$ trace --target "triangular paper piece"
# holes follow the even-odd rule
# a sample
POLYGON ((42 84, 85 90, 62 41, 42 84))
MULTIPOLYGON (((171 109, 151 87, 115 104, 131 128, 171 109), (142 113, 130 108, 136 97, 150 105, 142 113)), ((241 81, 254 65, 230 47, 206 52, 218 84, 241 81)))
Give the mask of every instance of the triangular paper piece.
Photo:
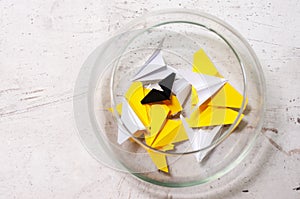
POLYGON ((172 88, 175 78, 175 73, 172 73, 163 79, 158 83, 159 85, 163 90, 164 91, 160 91, 156 89, 152 89, 141 101, 142 104, 148 104, 153 103, 162 102, 166 100, 170 100, 171 96, 171 92, 172 88))
MULTIPOLYGON (((183 126, 185 129, 189 138, 192 148, 195 151, 204 148, 208 146, 218 137, 221 126, 218 126, 208 132, 202 129, 191 129, 188 124, 183 117, 184 116, 180 116, 183 126)), ((211 149, 210 150, 202 151, 194 154, 198 162, 202 161, 203 159, 208 153, 211 149)))
MULTIPOLYGON (((194 87, 197 92, 198 98, 198 102, 196 106, 200 106, 202 104, 220 89, 227 81, 226 79, 216 77, 193 72, 185 69, 180 69, 182 70, 178 70, 181 76, 185 79, 194 87)), ((192 106, 195 101, 195 99, 193 98, 192 99, 192 106)), ((193 96, 194 98, 195 96, 192 91, 193 96)))
MULTIPOLYGON (((118 115, 121 115, 122 113, 122 103, 120 103, 116 105, 115 110, 117 111, 118 115)), ((113 109, 112 107, 108 109, 111 113, 114 113, 114 107, 113 109)))
POLYGON ((157 51, 154 52, 154 53, 146 62, 139 70, 134 76, 131 80, 131 81, 135 81, 139 79, 152 73, 156 73, 154 72, 162 68, 163 68, 167 67, 164 61, 160 50, 157 51))
POLYGON ((198 91, 203 89, 208 88, 212 86, 218 85, 228 81, 226 79, 208 75, 203 74, 199 73, 196 73, 186 69, 179 69, 178 72, 181 76, 193 86, 198 91))
POLYGON ((146 106, 141 104, 140 102, 144 97, 144 90, 143 86, 141 82, 133 82, 125 95, 125 96, 131 107, 136 114, 145 126, 148 127, 150 123, 150 121, 148 115, 147 108, 146 106))
POLYGON ((188 140, 188 136, 186 131, 182 123, 182 120, 178 131, 176 136, 172 142, 173 143, 181 142, 187 140, 188 140))
POLYGON ((181 121, 179 120, 172 120, 168 119, 166 122, 165 126, 163 127, 161 131, 157 136, 152 145, 152 147, 156 148, 157 147, 161 147, 170 144, 174 140, 176 136, 178 131, 181 124, 181 121))
POLYGON ((171 73, 171 74, 167 76, 167 77, 163 79, 158 83, 159 85, 163 90, 166 94, 166 95, 170 96, 174 82, 176 74, 175 73, 171 73))
MULTIPOLYGON (((171 97, 171 99, 166 101, 162 101, 163 103, 167 105, 170 110, 170 115, 174 115, 181 111, 182 111, 182 107, 181 104, 175 95, 172 94, 171 97)), ((144 88, 144 91, 145 95, 149 94, 151 90, 147 88, 144 88)), ((149 108, 148 112, 149 114, 150 106, 152 105, 145 104, 146 108, 149 108)))
POLYGON ((119 126, 118 129, 118 135, 117 140, 118 144, 122 144, 123 143, 131 137, 128 133, 127 130, 123 129, 123 127, 119 126))
POLYGON ((156 103, 165 101, 166 100, 170 100, 168 96, 162 91, 160 91, 156 89, 153 89, 141 100, 141 104, 145 105, 146 104, 156 103))
POLYGON ((214 106, 228 107, 235 108, 241 108, 243 100, 243 96, 234 88, 228 83, 226 83, 223 88, 212 97, 210 103, 209 101, 209 105, 214 106))
POLYGON ((164 146, 160 149, 163 151, 173 150, 174 148, 174 144, 169 144, 164 146))
POLYGON ((226 82, 222 82, 222 83, 214 85, 215 86, 211 86, 207 88, 200 90, 197 91, 198 100, 198 104, 195 106, 199 106, 205 102, 206 100, 211 99, 214 94, 222 88, 225 83, 226 82))
POLYGON ((223 77, 218 71, 214 65, 206 54, 203 49, 201 49, 194 54, 193 68, 193 72, 195 72, 218 77, 223 78, 223 77))
MULTIPOLYGON (((214 96, 213 96, 209 105, 214 106, 218 106, 236 108, 241 108, 243 97, 233 86, 228 83, 227 82, 221 90, 214 96)), ((195 53, 194 56, 193 71, 195 72, 204 74, 218 77, 223 78, 223 77, 218 71, 214 65, 206 54, 203 49, 201 49, 195 53)), ((246 101, 244 108, 246 107, 248 100, 247 98, 246 101)))
MULTIPOLYGON (((219 135, 220 131, 218 130, 220 130, 222 126, 216 126, 216 127, 211 130, 212 131, 207 131, 195 132, 196 136, 200 136, 200 142, 198 146, 197 145, 198 149, 199 149, 207 147, 212 144, 212 142, 218 138, 220 134, 219 135)), ((208 150, 206 150, 196 153, 195 155, 198 162, 201 162, 212 149, 208 150)), ((197 150, 196 146, 194 150, 197 150)))
POLYGON ((195 88, 195 87, 192 86, 191 97, 191 102, 192 108, 196 106, 197 105, 199 101, 197 91, 195 88))
MULTIPOLYGON (((146 106, 146 112, 147 110, 149 120, 151 120, 150 115, 150 111, 151 105, 149 104, 144 104, 145 108, 146 106)), ((144 88, 144 96, 146 96, 151 90, 146 88, 144 88)))
POLYGON ((173 86, 173 90, 172 90, 174 94, 175 94, 177 98, 180 103, 180 104, 184 104, 190 94, 191 90, 191 85, 183 78, 175 81, 173 86))
MULTIPOLYGON (((122 105, 122 112, 121 119, 124 125, 129 131, 132 134, 139 130, 144 130, 145 128, 145 127, 137 116, 131 108, 125 99, 124 98, 122 105)), ((130 136, 123 127, 119 126, 118 135, 118 143, 121 144, 129 138, 130 136)))
MULTIPOLYGON (((208 106, 205 110, 201 112, 199 109, 195 110, 187 120, 188 123, 190 127, 195 128, 208 126, 223 125, 230 124, 234 123, 234 122, 238 115, 238 112, 235 111, 229 108, 221 107, 216 107, 208 106)), ((242 116, 238 119, 240 120, 242 119, 244 115, 240 115, 242 116)))
POLYGON ((172 68, 174 67, 168 66, 162 66, 162 67, 142 77, 137 79, 135 79, 135 81, 139 81, 144 82, 160 80, 169 75, 172 73, 177 73, 176 69, 172 68))
POLYGON ((175 95, 171 95, 171 99, 169 103, 166 103, 166 104, 170 110, 170 115, 174 115, 181 111, 182 111, 182 107, 180 103, 175 95))
POLYGON ((122 113, 122 103, 119 103, 118 105, 117 103, 116 110, 120 116, 122 113))
POLYGON ((159 132, 165 123, 167 117, 170 110, 169 109, 166 105, 152 105, 150 109, 150 116, 151 120, 150 125, 150 134, 148 135, 146 135, 145 140, 148 145, 152 145, 152 144, 156 137, 159 132))
POLYGON ((167 155, 163 154, 149 150, 147 150, 147 151, 151 158, 153 162, 159 170, 163 171, 167 173, 169 172, 167 163, 166 156, 167 155))

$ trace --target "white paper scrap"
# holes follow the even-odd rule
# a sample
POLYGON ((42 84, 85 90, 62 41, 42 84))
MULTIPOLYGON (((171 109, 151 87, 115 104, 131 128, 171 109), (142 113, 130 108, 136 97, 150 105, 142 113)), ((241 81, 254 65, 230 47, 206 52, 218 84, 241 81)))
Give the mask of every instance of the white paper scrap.
POLYGON ((191 85, 183 78, 175 80, 173 86, 172 91, 176 96, 179 102, 180 102, 182 106, 188 97, 191 91, 191 85))
MULTIPOLYGON (((217 126, 215 127, 211 130, 195 129, 190 128, 186 121, 185 120, 182 115, 180 115, 183 125, 187 133, 193 150, 198 150, 204 148, 208 146, 218 137, 219 137, 219 131, 222 126, 217 126)), ((212 149, 208 150, 207 150, 195 153, 195 156, 198 162, 201 162, 212 149)))
POLYGON ((134 76, 131 80, 132 81, 136 81, 141 78, 150 74, 166 66, 165 62, 164 61, 160 50, 156 50, 146 62, 139 70, 134 76))
MULTIPOLYGON (((129 131, 132 134, 139 130, 144 130, 145 128, 145 127, 142 123, 138 117, 132 109, 126 99, 124 99, 122 103, 122 112, 121 119, 124 125, 129 131)), ((121 126, 119 126, 118 129, 118 143, 121 144, 127 140, 130 136, 127 131, 126 129, 125 129, 121 126)))
MULTIPOLYGON (((177 70, 170 66, 162 66, 157 70, 153 71, 144 76, 140 78, 134 79, 134 81, 142 81, 140 82, 151 81, 159 80, 163 79, 172 73, 177 73, 177 70)), ((152 67, 152 65, 148 65, 148 67, 152 67)), ((151 71, 150 69, 149 71, 151 71)))

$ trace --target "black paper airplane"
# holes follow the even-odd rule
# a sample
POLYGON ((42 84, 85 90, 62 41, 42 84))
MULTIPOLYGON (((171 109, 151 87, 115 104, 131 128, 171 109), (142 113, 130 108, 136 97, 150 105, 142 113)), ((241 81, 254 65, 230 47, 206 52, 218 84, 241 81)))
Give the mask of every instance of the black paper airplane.
POLYGON ((158 83, 160 87, 161 87, 163 91, 162 91, 156 89, 152 89, 141 101, 142 104, 148 104, 153 103, 162 102, 166 100, 170 100, 172 89, 176 74, 174 73, 172 73, 158 83))

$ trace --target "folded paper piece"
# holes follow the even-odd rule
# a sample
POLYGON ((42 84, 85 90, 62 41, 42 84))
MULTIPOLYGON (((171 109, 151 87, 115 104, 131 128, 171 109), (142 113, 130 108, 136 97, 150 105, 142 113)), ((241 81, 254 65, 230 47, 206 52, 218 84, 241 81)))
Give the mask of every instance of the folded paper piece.
POLYGON ((206 75, 215 76, 220 78, 224 78, 223 77, 218 71, 214 65, 206 54, 203 49, 201 49, 195 53, 194 56, 192 71, 198 73, 204 74, 206 75))
POLYGON ((158 48, 153 54, 139 70, 131 80, 132 81, 138 81, 139 79, 144 77, 150 74, 152 74, 165 67, 166 65, 164 61, 161 53, 159 49, 158 48))
POLYGON ((164 61, 160 50, 158 50, 153 53, 153 54, 149 59, 140 69, 134 76, 135 77, 131 78, 131 81, 143 81, 141 82, 147 81, 151 81, 160 80, 165 77, 171 74, 172 73, 177 73, 176 69, 170 66, 167 66, 164 61))
MULTIPOLYGON (((165 124, 163 128, 161 130, 156 136, 153 142, 150 146, 153 148, 159 149, 165 151, 165 150, 169 150, 174 148, 174 146, 172 143, 183 141, 187 139, 187 135, 185 131, 186 130, 181 127, 182 125, 181 120, 172 120, 168 119, 165 124)), ((147 150, 152 160, 158 169, 164 171, 164 172, 168 172, 168 167, 165 154, 161 154, 157 152, 147 149, 149 150, 147 150)), ((146 143, 149 143, 154 139, 151 139, 151 141, 147 141, 148 137, 147 136, 145 137, 146 143)))
POLYGON ((150 150, 149 148, 147 151, 154 164, 155 164, 158 169, 167 173, 169 172, 168 166, 166 158, 166 156, 167 155, 163 154, 150 150))
POLYGON ((171 143, 177 135, 179 129, 181 124, 181 121, 179 120, 174 120, 168 119, 164 127, 157 136, 155 140, 154 141, 151 146, 154 148, 161 147, 165 146, 171 143))
POLYGON ((171 116, 178 114, 181 110, 182 112, 182 107, 179 101, 175 95, 171 95, 171 99, 168 103, 167 101, 166 104, 169 108, 170 110, 170 115, 173 115, 171 116))
MULTIPOLYGON (((203 111, 199 110, 202 108, 195 110, 187 120, 188 123, 191 128, 196 128, 210 126, 223 125, 230 124, 234 123, 234 122, 238 115, 238 112, 235 111, 231 109, 224 107, 219 107, 207 106, 203 111)), ((242 114, 241 119, 244 118, 242 114)))
MULTIPOLYGON (((199 97, 199 94, 203 96, 203 92, 198 92, 197 87, 192 87, 191 106, 194 107, 199 107, 199 109, 194 111, 191 115, 188 121, 191 127, 198 127, 216 125, 229 124, 233 124, 239 113, 229 108, 241 108, 243 99, 243 96, 234 88, 233 88, 226 80, 220 88, 219 85, 215 84, 216 86, 209 87, 210 92, 205 92, 203 97, 199 97), (205 102, 202 101, 206 98, 205 106, 198 106, 205 102), (208 94, 213 94, 214 94, 207 98, 208 94), (201 116, 201 119, 197 120, 195 119, 201 116), (213 92, 216 90, 218 92, 213 92), (201 122, 198 121, 201 120, 201 122)), ((199 74, 213 75, 217 78, 223 79, 223 77, 217 70, 203 50, 201 49, 194 54, 194 58, 193 71, 199 74), (200 58, 203 62, 198 62, 200 58), (202 64, 205 63, 205 65, 202 64)), ((238 122, 242 119, 244 115, 241 115, 240 119, 238 122)), ((246 98, 245 108, 248 100, 246 98)))
MULTIPOLYGON (((214 140, 219 136, 220 132, 221 126, 217 126, 215 127, 210 131, 199 129, 200 128, 195 129, 191 129, 188 124, 182 116, 179 118, 182 120, 183 126, 187 131, 187 132, 192 148, 194 151, 202 149, 211 145, 214 140)), ((208 149, 208 150, 201 151, 194 154, 198 162, 201 162, 212 149, 208 149)))
POLYGON ((126 130, 122 127, 118 129, 118 143, 121 144, 125 141, 130 137, 130 133, 129 135, 128 131, 132 134, 140 130, 145 130, 145 126, 143 124, 132 109, 129 105, 127 101, 124 98, 122 105, 122 109, 121 120, 126 128, 128 129, 127 133, 126 130))
POLYGON ((157 135, 163 126, 166 121, 168 114, 170 110, 166 105, 152 105, 150 109, 150 116, 151 120, 150 125, 150 134, 145 136, 145 140, 147 144, 147 145, 151 146, 157 135))
MULTIPOLYGON (((226 83, 222 89, 212 97, 208 105, 213 106, 225 107, 236 108, 241 108, 243 100, 243 96, 231 85, 232 84, 226 83)), ((246 101, 245 105, 247 104, 248 100, 246 97, 246 101)))
POLYGON ((182 121, 181 123, 176 136, 175 137, 172 142, 173 144, 176 143, 182 142, 188 140, 188 136, 186 131, 184 127, 182 121))
POLYGON ((161 87, 163 91, 161 91, 156 89, 152 89, 141 101, 142 104, 148 104, 153 103, 162 102, 166 100, 170 100, 171 94, 171 92, 175 78, 175 73, 172 73, 158 83, 160 87, 161 87))
POLYGON ((165 77, 171 74, 172 73, 177 73, 177 70, 170 66, 161 66, 160 69, 159 69, 154 72, 150 73, 145 76, 135 80, 136 81, 147 82, 160 80, 165 77))
MULTIPOLYGON (((157 49, 146 62, 131 79, 132 83, 125 95, 125 99, 119 104, 115 108, 121 119, 124 126, 119 125, 118 130, 118 143, 121 144, 133 135, 136 136, 143 134, 140 138, 144 139, 145 144, 152 148, 145 148, 156 167, 160 170, 165 172, 169 172, 166 154, 157 152, 153 149, 163 151, 173 150, 176 146, 175 144, 188 140, 190 141, 191 146, 194 151, 202 150, 194 154, 198 162, 201 162, 214 147, 203 150, 202 149, 210 146, 220 135, 222 125, 234 124, 239 113, 231 108, 237 109, 242 107, 243 97, 219 72, 202 49, 198 51, 194 54, 194 58, 192 70, 182 69, 177 70, 166 64, 160 49, 157 49), (192 109, 189 112, 185 107, 190 103, 192 109)), ((241 115, 233 128, 235 128, 245 115, 241 115)))
POLYGON ((202 104, 219 90, 228 80, 227 80, 223 78, 219 78, 214 76, 205 75, 200 73, 196 73, 186 69, 180 69, 182 70, 178 70, 179 74, 187 81, 192 85, 196 92, 198 96, 198 98, 196 106, 200 106, 202 104))
MULTIPOLYGON (((170 100, 165 100, 164 102, 168 107, 170 109, 170 113, 169 114, 173 116, 173 115, 178 114, 181 110, 182 112, 182 108, 181 104, 175 95, 172 94, 170 100)), ((144 88, 144 94, 147 95, 151 90, 147 89, 149 88, 144 88)), ((146 108, 148 108, 151 106, 147 104, 146 103, 146 108)))
POLYGON ((173 85, 173 92, 176 96, 181 105, 185 104, 185 103, 189 96, 191 91, 191 85, 183 78, 176 80, 173 85))
MULTIPOLYGON (((220 106, 234 108, 241 108, 243 99, 243 96, 231 85, 227 82, 224 86, 224 87, 219 90, 210 100, 209 105, 214 106, 220 106)), ((203 49, 201 49, 195 53, 194 56, 193 68, 192 69, 194 72, 204 74, 221 78, 223 78, 223 77, 218 71, 207 55, 205 53, 203 49)), ((244 108, 245 108, 248 102, 248 100, 246 97, 246 102, 244 108)))
POLYGON ((141 104, 140 102, 144 97, 144 90, 143 86, 141 82, 133 82, 125 95, 125 97, 134 111, 140 119, 145 126, 147 127, 150 125, 150 121, 148 116, 147 107, 141 104))

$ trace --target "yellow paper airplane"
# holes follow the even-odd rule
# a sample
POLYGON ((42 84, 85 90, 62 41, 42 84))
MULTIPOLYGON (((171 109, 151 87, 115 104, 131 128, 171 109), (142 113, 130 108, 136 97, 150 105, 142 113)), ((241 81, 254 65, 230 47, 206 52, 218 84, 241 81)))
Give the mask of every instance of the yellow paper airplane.
MULTIPOLYGON (((186 119, 190 127, 199 127, 219 125, 226 124, 232 124, 235 120, 239 113, 229 108, 241 108, 243 100, 243 96, 231 85, 227 82, 224 86, 203 104, 191 114, 190 118, 186 119)), ((201 49, 194 54, 194 61, 192 70, 195 72, 218 77, 222 78, 224 77, 220 74, 204 51, 201 49)), ((198 102, 198 93, 193 89, 191 95, 191 103, 192 109, 198 102)), ((244 115, 242 115, 238 122, 240 122, 244 115)), ((246 99, 245 108, 247 103, 248 99, 246 99)))
POLYGON ((151 146, 154 148, 161 147, 165 146, 171 143, 175 138, 176 137, 181 124, 181 121, 179 120, 174 120, 168 119, 165 125, 159 133, 154 141, 151 146))
MULTIPOLYGON (((231 84, 227 83, 226 83, 222 89, 221 89, 211 98, 209 103, 208 104, 208 105, 213 106, 224 107, 237 108, 241 108, 242 103, 243 101, 243 97, 231 84)), ((246 97, 246 100, 245 107, 248 101, 248 100, 246 97)))
POLYGON ((150 127, 150 133, 149 135, 145 135, 145 140, 147 144, 147 145, 151 146, 157 135, 163 126, 170 111, 170 109, 165 105, 152 105, 150 109, 150 120, 151 118, 150 127))
MULTIPOLYGON (((194 111, 191 115, 192 116, 186 120, 191 128, 205 127, 208 126, 225 125, 234 123, 234 122, 238 115, 238 112, 235 111, 229 108, 224 107, 220 107, 208 106, 202 112, 198 109, 194 111)), ((243 115, 238 119, 242 119, 244 115, 243 115)))
MULTIPOLYGON (((155 148, 163 151, 170 150, 174 149, 174 144, 172 143, 179 142, 189 139, 182 124, 182 120, 172 120, 168 119, 165 125, 161 131, 157 136, 152 145, 150 147, 155 148)), ((165 172, 168 172, 168 167, 165 154, 161 154, 157 152, 152 151, 148 149, 149 150, 147 150, 153 162, 159 170, 161 170, 165 172)))

